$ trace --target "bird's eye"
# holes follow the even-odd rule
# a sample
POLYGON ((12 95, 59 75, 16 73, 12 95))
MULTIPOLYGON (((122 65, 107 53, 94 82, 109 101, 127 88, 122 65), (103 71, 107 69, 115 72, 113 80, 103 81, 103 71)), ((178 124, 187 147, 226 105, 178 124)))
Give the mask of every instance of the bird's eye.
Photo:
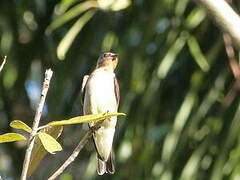
POLYGON ((103 57, 107 57, 107 53, 104 53, 103 57))

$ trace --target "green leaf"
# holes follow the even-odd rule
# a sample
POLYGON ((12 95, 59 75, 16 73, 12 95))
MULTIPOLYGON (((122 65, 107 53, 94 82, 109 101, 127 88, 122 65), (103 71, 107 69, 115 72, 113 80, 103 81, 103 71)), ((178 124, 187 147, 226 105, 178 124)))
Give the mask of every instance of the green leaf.
POLYGON ((57 121, 50 122, 48 125, 51 126, 68 125, 83 123, 87 123, 94 122, 102 120, 107 119, 113 116, 125 116, 125 114, 123 113, 119 113, 113 112, 115 113, 109 112, 108 113, 94 114, 82 116, 75 117, 67 120, 57 121))
POLYGON ((113 11, 119 11, 125 9, 131 5, 131 0, 115 0, 110 9, 113 11))
POLYGON ((180 35, 171 46, 165 55, 165 56, 160 63, 158 68, 157 70, 157 74, 160 79, 165 79, 170 69, 173 65, 177 59, 177 55, 181 52, 186 42, 187 37, 189 36, 187 32, 183 31, 180 35))
POLYGON ((65 56, 73 41, 77 35, 82 29, 84 26, 91 18, 95 13, 97 11, 93 10, 90 10, 87 12, 78 19, 70 29, 64 37, 59 44, 57 48, 57 55, 60 60, 66 59, 65 58, 65 56))
POLYGON ((18 133, 5 133, 7 134, 0 135, 0 143, 12 142, 16 141, 25 140, 27 139, 22 135, 18 133))
POLYGON ((98 3, 100 8, 105 10, 118 11, 125 9, 131 5, 131 0, 97 0, 98 3))
MULTIPOLYGON (((30 163, 28 171, 27 176, 31 176, 31 175, 36 169, 39 165, 45 156, 46 156, 47 152, 43 146, 43 145, 38 137, 35 140, 33 149, 31 155, 30 163)), ((50 126, 45 128, 40 131, 42 133, 46 133, 50 135, 55 139, 57 139, 61 134, 63 130, 63 126, 50 126)))
POLYGON ((193 36, 189 36, 188 40, 187 43, 188 41, 188 46, 191 54, 194 58, 194 59, 201 69, 205 72, 209 71, 210 67, 210 66, 207 60, 201 50, 199 43, 198 43, 196 38, 193 36))
POLYGON ((23 122, 19 120, 15 120, 11 122, 10 125, 11 127, 17 129, 21 129, 29 133, 33 132, 32 131, 32 130, 28 125, 23 122))
POLYGON ((56 151, 62 151, 62 147, 61 146, 52 136, 48 134, 43 132, 40 132, 36 134, 39 138, 42 144, 46 151, 47 150, 49 153, 54 154, 55 154, 56 151))
POLYGON ((85 1, 87 2, 83 2, 75 6, 69 10, 50 24, 46 31, 48 33, 52 32, 55 29, 62 25, 86 11, 91 8, 96 8, 98 7, 98 3, 95 1, 85 1))
POLYGON ((192 29, 196 28, 204 19, 206 16, 206 11, 205 13, 204 9, 200 8, 194 8, 188 16, 186 20, 186 24, 187 28, 192 29))

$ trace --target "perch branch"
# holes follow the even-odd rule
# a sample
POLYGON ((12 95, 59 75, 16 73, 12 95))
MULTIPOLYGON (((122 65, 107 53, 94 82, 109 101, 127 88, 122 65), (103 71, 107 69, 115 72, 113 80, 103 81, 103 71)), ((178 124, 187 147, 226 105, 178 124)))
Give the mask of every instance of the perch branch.
POLYGON ((43 84, 42 93, 41 91, 41 96, 37 111, 36 112, 35 117, 33 123, 32 131, 29 138, 28 142, 28 146, 26 152, 24 161, 23 166, 21 178, 21 180, 26 180, 28 168, 29 166, 31 155, 34 144, 35 139, 35 135, 37 132, 41 116, 44 105, 44 104, 49 87, 50 82, 53 72, 51 69, 47 69, 45 73, 45 78, 43 84))
POLYGON ((56 172, 49 178, 47 179, 50 180, 55 180, 58 176, 62 174, 65 169, 73 162, 80 152, 85 145, 91 137, 93 133, 93 131, 91 130, 89 130, 82 139, 74 150, 73 152, 68 158, 56 172))
POLYGON ((55 180, 58 176, 62 174, 65 169, 73 162, 78 155, 82 149, 86 144, 88 141, 92 136, 94 132, 95 131, 99 128, 100 128, 101 125, 103 121, 98 121, 94 127, 91 127, 91 128, 85 135, 81 140, 70 156, 68 158, 56 172, 49 178, 47 179, 50 180, 55 180))
POLYGON ((5 55, 2 63, 0 67, 0 72, 1 72, 6 62, 7 55, 6 57, 5 55))
POLYGON ((238 15, 225 0, 194 0, 204 6, 208 11, 214 18, 215 19, 217 24, 226 32, 231 36, 236 45, 240 48, 240 18, 238 15))

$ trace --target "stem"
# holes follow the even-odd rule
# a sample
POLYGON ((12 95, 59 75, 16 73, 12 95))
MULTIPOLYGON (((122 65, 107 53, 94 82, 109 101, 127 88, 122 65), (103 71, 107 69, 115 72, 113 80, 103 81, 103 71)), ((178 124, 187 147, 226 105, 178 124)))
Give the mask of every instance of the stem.
POLYGON ((29 138, 28 142, 28 146, 26 152, 24 161, 23 166, 21 178, 21 180, 26 180, 27 176, 27 173, 30 161, 32 151, 34 144, 35 139, 35 135, 37 132, 41 116, 44 105, 44 104, 48 90, 50 82, 53 72, 51 69, 47 69, 45 73, 45 79, 44 79, 42 91, 40 100, 37 111, 36 112, 35 117, 33 123, 32 131, 29 138))
POLYGON ((6 62, 7 55, 6 57, 5 55, 2 63, 0 67, 0 72, 1 72, 6 62))
POLYGON ((72 154, 69 157, 57 171, 49 178, 47 179, 49 180, 53 180, 57 178, 60 174, 62 174, 65 169, 73 162, 80 152, 85 145, 91 137, 94 131, 93 130, 89 130, 82 139, 74 150, 72 154))

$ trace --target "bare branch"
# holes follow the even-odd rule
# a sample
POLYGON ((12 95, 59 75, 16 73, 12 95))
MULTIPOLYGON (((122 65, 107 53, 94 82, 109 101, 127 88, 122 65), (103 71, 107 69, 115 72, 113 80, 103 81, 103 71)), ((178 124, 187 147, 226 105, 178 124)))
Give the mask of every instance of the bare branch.
POLYGON ((230 66, 234 76, 236 80, 239 80, 240 78, 240 69, 237 59, 236 60, 234 50, 231 38, 228 34, 224 33, 223 37, 225 45, 226 51, 229 61, 230 66))
POLYGON ((82 139, 74 150, 72 154, 69 157, 57 171, 49 178, 47 179, 50 180, 54 180, 61 174, 62 174, 65 169, 73 162, 80 152, 85 145, 91 137, 94 131, 90 130, 89 130, 82 139))
POLYGON ((235 81, 233 85, 225 97, 223 101, 223 105, 225 108, 230 106, 233 101, 235 98, 237 94, 237 90, 238 92, 240 88, 240 68, 237 59, 236 60, 234 50, 231 38, 227 33, 224 33, 223 36, 224 41, 226 50, 226 54, 227 54, 229 60, 229 64, 230 66, 234 76, 236 80, 235 81))
POLYGON ((195 0, 195 1, 200 3, 201 4, 208 10, 210 14, 212 14, 216 21, 219 26, 233 38, 233 40, 240 49, 240 18, 236 12, 230 7, 228 3, 223 0, 195 0))
POLYGON ((49 86, 50 82, 53 72, 51 69, 47 69, 45 73, 45 79, 44 79, 42 91, 40 100, 37 111, 36 112, 35 117, 33 123, 32 132, 28 141, 28 146, 26 152, 24 161, 23 166, 21 178, 21 180, 26 180, 28 168, 29 166, 31 155, 34 144, 35 139, 35 135, 37 132, 41 116, 45 101, 49 86))
POLYGON ((5 55, 2 63, 0 67, 0 72, 1 72, 6 62, 7 55, 6 57, 5 55))
POLYGON ((74 150, 72 154, 69 157, 57 171, 49 178, 47 179, 50 180, 55 180, 58 176, 62 174, 65 169, 73 162, 78 155, 82 149, 86 144, 88 141, 92 136, 95 131, 100 128, 103 121, 103 120, 96 122, 96 124, 92 127, 91 128, 85 135, 74 150))

